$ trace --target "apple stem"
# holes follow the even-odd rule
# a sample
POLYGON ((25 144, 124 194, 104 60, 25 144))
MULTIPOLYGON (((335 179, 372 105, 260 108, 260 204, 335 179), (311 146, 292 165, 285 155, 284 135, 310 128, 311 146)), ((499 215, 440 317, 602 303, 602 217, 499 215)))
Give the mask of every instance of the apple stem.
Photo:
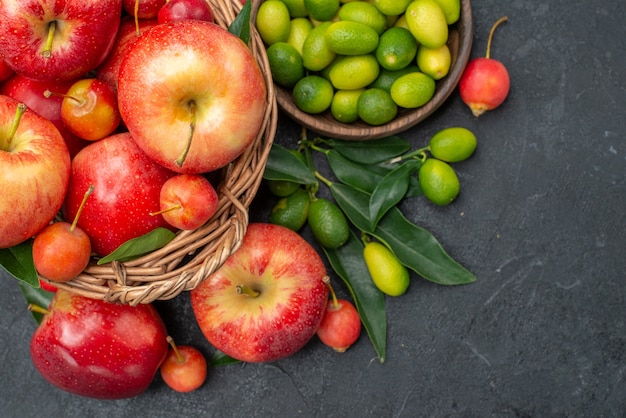
POLYGON ((18 103, 15 115, 12 123, 6 143, 9 147, 16 133, 20 123, 22 116, 25 112, 27 110, 27 106, 23 103, 18 103))
POLYGON ((88 198, 92 193, 94 189, 94 185, 90 185, 88 189, 85 193, 82 200, 77 212, 71 225, 70 230, 72 233, 75 229, 80 215, 83 209, 86 204, 88 198))
POLYGON ((168 335, 166 338, 167 342, 169 343, 173 350, 176 356, 178 363, 184 363, 184 358, 180 353, 176 344, 175 343, 174 339, 170 336, 168 335))
POLYGON ((52 43, 53 41, 56 29, 56 21, 54 20, 48 24, 48 32, 45 47, 41 52, 41 55, 45 58, 50 58, 51 56, 52 43))
POLYGON ((49 310, 38 305, 32 304, 32 303, 28 305, 28 310, 32 312, 39 313, 45 315, 49 314, 50 312, 49 310))
POLYGON ((48 98, 52 96, 54 96, 71 99, 80 105, 84 105, 85 101, 70 95, 49 91, 51 90, 45 90, 43 93, 44 97, 48 98))
POLYGON ((136 0, 134 6, 134 18, 136 34, 138 36, 140 36, 139 21, 138 15, 139 7, 139 0, 136 0))
POLYGON ((488 39, 486 54, 486 58, 488 59, 490 58, 490 54, 492 39, 496 28, 502 23, 508 20, 507 16, 503 16, 495 22, 490 31, 488 39))
POLYGON ((335 309, 337 309, 339 306, 338 300, 336 296, 335 292, 330 282, 330 277, 325 275, 322 279, 322 280, 328 288, 332 298, 332 302, 335 309))
POLYGON ((150 216, 155 216, 160 215, 164 213, 179 209, 180 209, 183 207, 179 204, 172 206, 165 209, 149 213, 150 216))
POLYGON ((255 298, 259 296, 260 292, 254 290, 245 285, 238 285, 236 288, 238 294, 243 295, 249 296, 255 298))
POLYGON ((186 158, 191 146, 191 144, 195 130, 196 122, 196 102, 192 100, 188 103, 188 107, 191 115, 190 128, 189 136, 188 136, 186 145, 181 154, 176 160, 175 162, 178 167, 182 167, 183 164, 186 158))

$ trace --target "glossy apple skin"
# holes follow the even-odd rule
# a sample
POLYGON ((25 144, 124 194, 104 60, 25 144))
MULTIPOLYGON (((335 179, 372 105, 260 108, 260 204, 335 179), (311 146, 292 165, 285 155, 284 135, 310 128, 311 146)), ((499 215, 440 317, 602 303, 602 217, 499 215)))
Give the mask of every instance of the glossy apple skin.
POLYGON ((182 20, 158 25, 147 31, 132 45, 121 65, 118 83, 118 102, 123 121, 141 149, 153 159, 171 170, 181 173, 196 174, 217 170, 235 159, 252 143, 260 129, 266 104, 266 86, 259 66, 248 48, 239 38, 213 23, 196 20, 182 20), (194 103, 196 108, 196 124, 190 151, 180 168, 175 162, 185 148, 190 131, 191 116, 189 108, 194 103))
POLYGON ((500 106, 505 100, 508 95, 510 87, 510 78, 506 67, 499 61, 491 58, 479 57, 470 61, 466 67, 459 82, 459 93, 462 100, 471 110, 473 114, 477 117, 488 110, 492 110, 500 106))
POLYGON ((165 181, 175 174, 154 162, 138 149, 128 132, 116 134, 92 143, 79 152, 73 159, 71 175, 64 207, 64 219, 74 219, 86 191, 92 184, 94 188, 78 220, 78 224, 90 237, 93 251, 100 255, 107 255, 123 243, 160 227, 171 228, 160 215, 151 217, 150 213, 159 205, 160 190, 165 181))
POLYGON ((37 80, 48 81, 56 81, 76 79, 97 67, 104 59, 112 47, 120 22, 122 7, 122 0, 21 0, 0 2, 0 53, 15 72, 37 80), (47 58, 42 54, 48 35, 48 27, 51 21, 61 22, 57 28, 52 44, 51 56, 47 58))
POLYGON ((355 307, 350 301, 343 299, 337 299, 337 305, 331 300, 327 306, 325 314, 317 330, 317 335, 323 343, 338 352, 344 352, 359 339, 361 328, 361 322, 359 314, 355 307))
POLYGON ((144 392, 152 382, 157 371, 168 351, 166 328, 156 309, 151 304, 140 304, 135 307, 129 305, 115 304, 88 298, 59 289, 56 293, 49 308, 50 313, 46 314, 31 339, 30 352, 34 366, 49 383, 67 392, 86 397, 105 399, 120 399, 136 396, 144 392))
POLYGON ((0 83, 5 81, 7 80, 14 75, 14 74, 13 70, 9 67, 5 60, 1 59, 0 60, 0 83))
POLYGON ((124 9, 128 14, 134 18, 135 14, 135 10, 136 2, 138 1, 137 18, 142 19, 149 19, 156 18, 159 11, 166 3, 166 0, 126 0, 122 0, 122 4, 124 9))
POLYGON ((205 382, 207 374, 207 362, 205 357, 197 348, 187 345, 176 346, 179 354, 180 354, 181 360, 172 347, 160 367, 161 376, 165 383, 175 391, 183 393, 190 392, 199 388, 205 382))
POLYGON ((61 109, 63 98, 59 96, 44 97, 44 92, 48 90, 63 94, 66 93, 74 82, 73 80, 58 82, 43 82, 30 79, 22 75, 16 74, 0 86, 0 93, 13 98, 26 104, 31 110, 49 120, 55 125, 63 137, 72 158, 81 149, 89 143, 71 132, 64 124, 61 117, 61 109))
POLYGON ((7 137, 15 118, 18 102, 6 96, 0 95, 0 217, 0 248, 12 247, 32 237, 53 219, 61 207, 67 190, 70 173, 70 155, 63 139, 54 125, 46 119, 29 110, 22 115, 16 134, 9 145, 7 137))
POLYGON ((314 248, 297 233, 285 227, 263 223, 250 223, 240 248, 229 257, 222 267, 215 272, 191 292, 191 301, 196 320, 205 337, 215 347, 233 358, 248 362, 265 362, 274 361, 291 355, 299 350, 314 336, 323 316, 327 303, 328 289, 322 279, 326 276, 325 265, 314 248), (241 284, 261 293, 256 297, 238 293, 237 288, 241 284))
MULTIPOLYGON (((128 49, 138 38, 134 19, 128 15, 122 18, 118 32, 113 46, 110 52, 106 58, 95 70, 96 77, 108 83, 117 95, 118 78, 120 65, 128 49)), ((139 19, 139 33, 141 34, 158 23, 156 19, 139 19)))
POLYGON ((210 4, 205 0, 169 0, 159 11, 157 17, 159 23, 164 23, 172 21, 187 19, 194 19, 214 22, 214 17, 210 4))
POLYGON ((32 251, 33 261, 36 269, 39 274, 55 282, 67 282, 80 274, 89 263, 91 254, 91 245, 90 240, 86 233, 78 227, 72 229, 72 225, 67 222, 55 222, 42 229, 36 236, 33 242, 32 251))
POLYGON ((180 174, 167 180, 163 186, 160 193, 160 211, 167 211, 161 214, 167 222, 174 227, 183 230, 193 230, 199 228, 204 224, 215 214, 218 209, 219 197, 216 191, 210 182, 201 175, 180 174), (179 205, 180 209, 166 210, 179 205))

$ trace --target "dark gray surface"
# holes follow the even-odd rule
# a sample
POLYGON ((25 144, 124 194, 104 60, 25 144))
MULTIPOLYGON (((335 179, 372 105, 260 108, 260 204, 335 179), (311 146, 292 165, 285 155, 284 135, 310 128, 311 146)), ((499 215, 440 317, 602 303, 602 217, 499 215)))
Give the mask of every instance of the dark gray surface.
MULTIPOLYGON (((15 282, 4 276, 0 278, 0 363, 3 371, 0 381, 0 416, 95 416, 201 416, 234 417, 246 416, 361 417, 463 416, 468 417, 624 416, 626 412, 625 246, 626 100, 626 4, 624 0, 473 1, 475 26, 474 57, 483 55, 490 25, 503 14, 510 18, 496 33, 491 57, 502 60, 510 71, 513 87, 503 107, 474 120, 455 92, 447 104, 425 122, 402 135, 421 147, 435 131, 456 124, 474 130, 479 140, 478 150, 470 160, 456 166, 462 185, 460 198, 448 208, 433 207, 422 199, 411 200, 403 208, 409 218, 433 232, 449 252, 478 276, 476 284, 453 288, 439 287, 415 278, 406 296, 387 300, 389 326, 387 362, 379 364, 365 334, 346 354, 335 354, 315 340, 294 356, 274 363, 237 365, 212 370, 204 387, 191 394, 175 394, 157 378, 146 393, 134 399, 102 402, 66 394, 48 385, 32 367, 27 347, 35 327, 15 282)), ((158 305, 176 339, 195 344, 210 354, 190 311, 187 294, 158 305)), ((277 143, 293 144, 299 132, 282 114, 277 143)), ((263 220, 269 206, 262 190, 253 208, 253 220, 263 220)))

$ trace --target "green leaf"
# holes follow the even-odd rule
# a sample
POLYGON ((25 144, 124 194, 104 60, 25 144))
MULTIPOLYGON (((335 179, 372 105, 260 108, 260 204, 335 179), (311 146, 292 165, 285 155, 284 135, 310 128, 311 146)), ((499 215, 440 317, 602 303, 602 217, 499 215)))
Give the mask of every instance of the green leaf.
POLYGON ((336 150, 329 150, 325 153, 331 169, 336 178, 342 182, 360 190, 369 193, 373 192, 378 184, 389 171, 382 167, 374 165, 372 166, 361 164, 348 159, 336 150))
MULTIPOLYGON (((19 285, 19 286, 27 304, 31 304, 39 306, 43 308, 48 308, 54 296, 54 293, 47 291, 40 287, 39 288, 35 288, 22 282, 19 285)), ((31 313, 36 322, 39 324, 43 318, 43 314, 37 312, 31 311, 31 313)))
POLYGON ((11 276, 22 282, 27 284, 32 287, 39 288, 39 279, 33 262, 32 253, 32 240, 27 240, 19 244, 10 248, 0 249, 0 266, 11 276))
POLYGON ((352 231, 348 242, 337 249, 332 250, 324 248, 325 254, 332 268, 348 287, 365 329, 381 363, 385 361, 386 351, 387 323, 384 294, 375 286, 371 278, 363 257, 363 244, 352 231))
POLYGON ((175 233, 168 229, 160 227, 142 236, 129 240, 118 247, 118 248, 108 255, 98 260, 97 264, 100 265, 115 261, 128 261, 139 257, 161 248, 171 241, 175 237, 175 233))
POLYGON ((408 151, 411 147, 409 142, 402 138, 397 136, 391 136, 389 137, 364 141, 353 141, 334 139, 329 139, 324 142, 332 147, 348 159, 364 164, 375 164, 383 162, 398 156, 408 151))
POLYGON ((267 180, 285 180, 307 185, 313 185, 317 183, 313 170, 306 165, 299 157, 282 145, 276 144, 272 144, 264 172, 263 178, 267 180))
POLYGON ((366 232, 373 232, 371 226, 373 223, 369 216, 369 203, 370 195, 348 185, 340 183, 332 183, 329 187, 332 195, 335 201, 350 221, 360 230, 366 232))
POLYGON ((238 14, 232 23, 228 26, 228 31, 239 37, 245 44, 248 44, 250 39, 250 24, 251 4, 251 0, 247 0, 243 8, 238 14))
POLYGON ((222 366, 241 363, 241 361, 233 358, 227 355, 219 350, 215 350, 215 351, 211 357, 209 363, 209 367, 213 367, 222 366))
POLYGON ((392 208, 380 221, 373 235, 390 246, 392 250, 401 263, 415 272, 425 279, 441 285, 458 285, 471 283, 476 281, 476 276, 450 257, 431 233, 425 229, 418 226, 406 219, 398 208, 392 208))
POLYGON ((421 162, 413 159, 401 164, 391 171, 380 181, 370 197, 369 204, 369 217, 372 222, 370 229, 374 229, 381 218, 387 211, 398 204, 405 196, 409 187, 411 175, 420 167, 421 162))

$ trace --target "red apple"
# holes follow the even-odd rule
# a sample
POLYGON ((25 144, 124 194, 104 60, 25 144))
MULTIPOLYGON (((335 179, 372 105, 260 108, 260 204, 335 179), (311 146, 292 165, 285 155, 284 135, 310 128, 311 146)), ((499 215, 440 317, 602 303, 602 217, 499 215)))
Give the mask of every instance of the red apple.
POLYGON ((7 80, 12 76, 15 75, 13 71, 6 62, 5 60, 0 58, 0 82, 3 82, 7 80))
POLYGON ((128 49, 142 33, 158 23, 156 19, 142 19, 138 21, 139 33, 137 29, 134 19, 129 16, 124 16, 121 21, 119 30, 117 34, 116 39, 111 51, 105 60, 95 69, 96 77, 108 83, 117 95, 117 90, 119 70, 122 61, 128 49))
POLYGON ((262 223, 250 223, 239 250, 231 255, 221 267, 191 292, 191 302, 195 317, 204 335, 211 344, 226 354, 238 360, 250 362, 265 362, 277 360, 293 354, 302 348, 315 334, 324 314, 328 296, 328 290, 324 282, 326 274, 324 263, 312 246, 297 233, 285 227, 262 223))
POLYGON ((110 303, 100 300, 92 299, 59 289, 31 340, 30 351, 34 366, 49 383, 65 391, 81 396, 104 399, 118 399, 136 396, 144 392, 152 382, 157 371, 168 351, 167 332, 164 323, 155 308, 149 304, 134 306, 110 303))
POLYGON ((159 205, 159 196, 162 185, 175 174, 149 159, 136 145, 128 132, 116 134, 92 143, 83 149, 74 157, 64 210, 65 219, 73 219, 76 215, 86 189, 93 184, 94 190, 83 210, 77 224, 90 236, 93 251, 100 255, 107 255, 128 240, 145 234, 158 227, 170 227, 161 216, 151 216, 150 212, 159 205))
POLYGON ((207 361, 203 354, 195 347, 188 345, 176 345, 172 338, 168 335, 167 339, 171 347, 164 361, 160 367, 160 372, 164 381, 169 387, 178 392, 190 392, 197 389, 203 384, 206 379, 207 373, 207 361))
POLYGON ((478 117, 487 111, 495 109, 502 104, 508 95, 510 87, 510 78, 507 69, 500 61, 490 58, 490 51, 493 34, 498 25, 507 20, 506 15, 497 21, 492 27, 489 35, 486 56, 477 58, 470 61, 466 67, 459 81, 459 93, 462 100, 470 109, 474 116, 478 117))
POLYGON ((67 190, 70 173, 70 156, 64 141, 56 127, 48 120, 25 108, 26 106, 6 96, 0 95, 0 220, 0 248, 9 248, 31 238, 53 219, 61 207, 67 190))
POLYGON ((207 222, 217 211, 219 197, 213 186, 206 178, 201 175, 180 174, 169 179, 164 183, 160 193, 160 209, 157 213, 162 215, 166 222, 176 228, 183 230, 193 230, 198 228, 207 222))
POLYGON ((172 21, 187 19, 194 19, 212 22, 214 21, 214 16, 210 4, 205 0, 170 0, 159 10, 157 18, 159 23, 164 23, 172 21))
POLYGON ((73 80, 58 82, 43 82, 34 80, 18 74, 16 74, 0 86, 0 93, 13 98, 26 104, 32 111, 49 120, 55 125, 63 137, 72 158, 81 149, 89 143, 74 134, 66 127, 61 118, 61 107, 63 98, 57 96, 45 97, 44 92, 50 90, 65 93, 75 81, 73 80))
POLYGON ((266 86, 259 65, 246 45, 237 37, 218 25, 200 20, 183 20, 154 26, 133 43, 121 64, 118 88, 118 101, 123 121, 140 148, 159 164, 179 173, 196 174, 217 170, 234 160, 252 143, 260 129, 266 104, 266 86))
POLYGON ((162 6, 166 4, 166 0, 122 0, 122 5, 124 9, 129 15, 138 19, 149 19, 156 18, 159 11, 162 6))
POLYGON ((111 49, 120 22, 122 7, 122 0, 105 0, 95 1, 73 0, 21 0, 0 2, 0 54, 15 72, 38 80, 55 81, 77 79, 94 69, 102 62, 111 49))

